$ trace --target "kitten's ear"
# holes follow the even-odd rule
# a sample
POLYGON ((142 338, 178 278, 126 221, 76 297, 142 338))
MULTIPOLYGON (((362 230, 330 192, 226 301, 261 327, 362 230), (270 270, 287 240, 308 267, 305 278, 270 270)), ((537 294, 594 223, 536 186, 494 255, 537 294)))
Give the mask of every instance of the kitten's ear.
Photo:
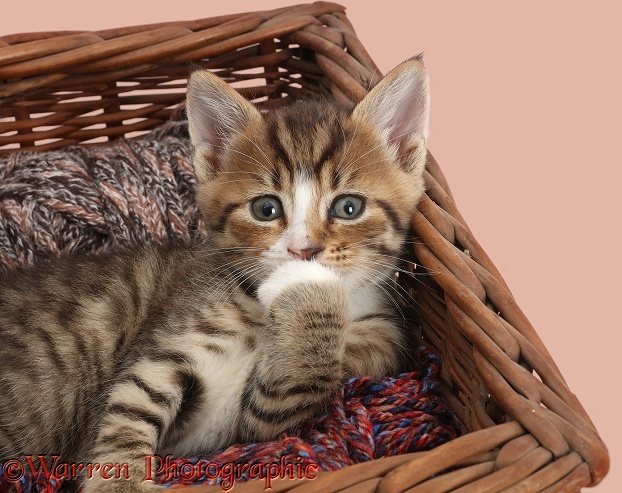
POLYGON ((188 116, 190 137, 194 148, 194 168, 199 178, 207 178, 220 169, 221 159, 227 143, 236 133, 241 132, 252 122, 262 118, 258 110, 225 82, 208 71, 202 70, 193 72, 188 82, 186 110, 188 116))
POLYGON ((428 136, 429 120, 429 100, 428 75, 420 55, 403 62, 386 75, 364 98, 355 108, 352 114, 353 118, 366 121, 378 130, 381 134, 396 151, 399 161, 407 171, 418 171, 422 172, 425 165, 426 153, 425 144, 428 136))

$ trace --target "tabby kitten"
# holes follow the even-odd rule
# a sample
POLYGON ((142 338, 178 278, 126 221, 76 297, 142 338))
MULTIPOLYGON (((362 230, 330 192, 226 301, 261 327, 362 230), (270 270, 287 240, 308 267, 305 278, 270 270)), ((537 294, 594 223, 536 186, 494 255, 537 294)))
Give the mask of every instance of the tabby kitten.
POLYGON ((130 464, 130 479, 104 479, 96 474, 86 482, 85 493, 148 492, 158 488, 144 477, 146 455, 186 456, 206 452, 240 441, 264 441, 323 412, 329 396, 347 377, 364 374, 379 376, 399 370, 406 341, 390 295, 392 278, 414 209, 422 194, 428 124, 427 75, 420 59, 410 59, 393 70, 351 111, 324 102, 308 101, 263 114, 222 81, 207 72, 195 72, 189 81, 187 106, 198 186, 197 198, 209 230, 209 241, 193 248, 147 246, 112 256, 64 258, 45 266, 13 272, 0 285, 0 462, 30 454, 60 454, 64 462, 130 464))

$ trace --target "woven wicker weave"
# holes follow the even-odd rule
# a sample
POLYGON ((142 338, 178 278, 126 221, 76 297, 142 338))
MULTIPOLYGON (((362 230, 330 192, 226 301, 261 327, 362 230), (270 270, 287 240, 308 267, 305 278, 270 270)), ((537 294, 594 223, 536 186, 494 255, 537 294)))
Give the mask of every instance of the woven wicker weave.
MULTIPOLYGON (((458 211, 445 178, 435 160, 430 155, 426 177, 428 191, 412 221, 415 237, 410 249, 413 270, 422 274, 417 282, 402 279, 414 296, 418 322, 412 333, 440 351, 444 364, 445 397, 464 427, 465 435, 431 451, 379 460, 320 475, 312 481, 276 481, 276 491, 417 493, 468 492, 571 492, 599 482, 609 470, 607 450, 578 400, 569 390, 546 348, 516 303, 502 277, 473 236, 458 211)), ((319 2, 269 11, 93 32, 57 32, 0 36, 0 152, 13 152, 17 149, 47 149, 138 134, 168 119, 174 108, 183 98, 189 69, 203 67, 215 71, 258 105, 266 108, 287 103, 301 94, 330 92, 340 99, 357 102, 381 77, 339 5, 319 2)), ((239 492, 264 491, 264 482, 250 482, 236 487, 239 492)), ((180 493, 221 491, 220 486, 177 489, 180 493)))

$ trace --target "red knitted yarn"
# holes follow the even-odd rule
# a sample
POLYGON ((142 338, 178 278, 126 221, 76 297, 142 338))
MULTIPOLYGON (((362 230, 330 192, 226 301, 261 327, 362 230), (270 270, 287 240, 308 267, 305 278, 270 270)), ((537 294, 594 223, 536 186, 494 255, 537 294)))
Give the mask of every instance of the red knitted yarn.
POLYGON ((437 393, 440 359, 433 349, 423 348, 418 351, 419 370, 411 373, 377 379, 366 377, 353 378, 335 394, 330 403, 328 415, 289 433, 284 433, 275 441, 246 445, 234 445, 226 449, 204 457, 172 461, 166 476, 160 479, 165 485, 220 484, 225 480, 231 480, 229 472, 222 467, 226 464, 233 467, 234 481, 244 481, 250 478, 266 478, 266 467, 275 466, 282 468, 289 464, 301 471, 307 466, 316 466, 320 470, 336 470, 352 464, 388 456, 431 449, 456 437, 459 429, 455 417, 437 393), (195 473, 186 479, 182 477, 182 468, 193 464, 195 473), (211 463, 211 470, 198 476, 196 471, 205 471, 211 463), (264 466, 252 469, 253 464, 264 466), (218 470, 227 473, 218 475, 218 470))

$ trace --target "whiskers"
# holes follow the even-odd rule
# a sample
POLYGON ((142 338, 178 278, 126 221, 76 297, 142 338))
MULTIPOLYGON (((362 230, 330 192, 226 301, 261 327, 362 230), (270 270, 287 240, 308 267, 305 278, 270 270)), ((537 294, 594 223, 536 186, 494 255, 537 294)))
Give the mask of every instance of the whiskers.
MULTIPOLYGON (((211 270, 209 278, 211 283, 210 288, 213 292, 217 303, 226 303, 235 292, 242 286, 246 292, 254 287, 261 279, 265 269, 263 265, 265 248, 249 246, 241 246, 221 247, 209 246, 208 249, 198 251, 196 258, 200 260, 202 254, 206 257, 217 257, 224 260, 211 270)), ((202 277, 195 280, 198 289, 203 282, 202 277)))
POLYGON ((380 240, 366 239, 349 244, 348 248, 359 250, 354 254, 356 263, 348 272, 358 280, 360 286, 371 283, 380 288, 391 301, 402 318, 406 317, 402 305, 415 305, 418 310, 425 310, 412 295, 410 290, 402 285, 397 277, 405 276, 424 286, 426 284, 421 280, 421 276, 432 276, 438 273, 426 269, 426 272, 413 272, 405 267, 412 260, 380 251, 383 244, 380 240))

